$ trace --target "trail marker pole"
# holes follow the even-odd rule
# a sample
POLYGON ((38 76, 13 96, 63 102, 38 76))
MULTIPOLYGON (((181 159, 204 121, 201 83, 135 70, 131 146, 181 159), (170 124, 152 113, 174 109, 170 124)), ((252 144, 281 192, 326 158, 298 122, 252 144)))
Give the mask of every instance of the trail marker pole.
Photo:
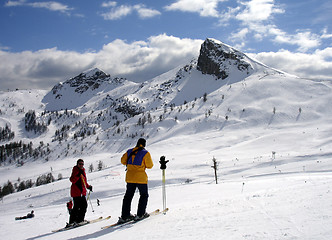
POLYGON ((212 160, 213 162, 213 166, 210 166, 214 169, 215 179, 216 184, 218 184, 218 180, 217 171, 218 165, 217 161, 215 157, 214 156, 212 160))
POLYGON ((165 184, 166 180, 165 174, 166 166, 167 162, 169 162, 169 160, 165 160, 165 156, 161 156, 160 159, 159 163, 161 164, 160 168, 162 171, 162 194, 163 206, 163 210, 166 210, 166 188, 165 184))

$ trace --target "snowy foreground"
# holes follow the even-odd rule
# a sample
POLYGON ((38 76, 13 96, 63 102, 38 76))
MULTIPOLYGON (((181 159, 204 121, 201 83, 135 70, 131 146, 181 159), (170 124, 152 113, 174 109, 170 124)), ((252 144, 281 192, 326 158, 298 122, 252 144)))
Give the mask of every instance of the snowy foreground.
MULTIPOLYGON (((107 167, 103 170, 87 174, 89 183, 95 188, 91 196, 94 213, 89 203, 86 219, 93 219, 98 217, 111 215, 112 219, 64 232, 52 233, 52 230, 63 227, 68 219, 66 203, 69 199, 69 190, 70 184, 68 177, 77 159, 65 159, 57 162, 51 161, 43 164, 31 163, 24 168, 24 172, 19 172, 20 168, 1 169, 2 177, 7 173, 30 177, 51 167, 55 176, 61 172, 64 179, 51 184, 33 188, 6 196, 0 204, 0 239, 12 240, 27 239, 184 239, 332 239, 332 180, 330 154, 321 151, 313 143, 322 136, 323 132, 318 131, 316 127, 308 128, 306 141, 300 133, 290 138, 290 133, 301 129, 273 130, 270 134, 247 142, 244 133, 236 135, 240 143, 224 148, 217 148, 217 146, 226 145, 230 139, 226 129, 222 138, 218 130, 189 136, 177 137, 147 146, 152 155, 155 165, 153 169, 148 171, 150 194, 148 207, 149 211, 162 207, 161 174, 158 161, 161 154, 170 160, 166 171, 167 185, 167 205, 170 209, 166 215, 159 215, 135 224, 117 229, 101 229, 102 226, 115 222, 120 214, 123 194, 125 190, 124 178, 125 174, 124 167, 119 163, 121 154, 112 155, 108 153, 85 157, 85 165, 102 160, 107 167), (211 168, 213 155, 219 163, 219 183, 215 185, 213 169, 211 168), (34 209, 36 218, 15 222, 14 217, 24 215, 34 209), (288 138, 295 143, 291 148, 289 141, 266 144, 276 139, 288 138), (272 156, 271 146, 282 151, 272 156), (300 155, 301 148, 306 149, 306 155, 300 155), (97 206, 96 198, 100 200, 101 205, 97 206)), ((137 195, 133 202, 133 213, 135 213, 137 202, 137 195)))

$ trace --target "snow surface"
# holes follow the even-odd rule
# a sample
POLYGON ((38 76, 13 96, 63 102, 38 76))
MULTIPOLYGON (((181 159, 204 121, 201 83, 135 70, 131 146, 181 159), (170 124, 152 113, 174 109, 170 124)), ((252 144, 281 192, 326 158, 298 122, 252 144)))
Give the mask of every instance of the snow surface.
MULTIPOLYGON (((93 219, 100 216, 112 215, 112 219, 65 232, 55 233, 50 232, 63 226, 68 219, 65 203, 69 198, 69 181, 66 179, 6 196, 1 203, 0 232, 1 239, 122 239, 201 239, 328 239, 332 236, 331 223, 332 196, 331 191, 332 178, 330 170, 329 156, 320 155, 312 156, 292 157, 276 154, 276 159, 272 160, 268 154, 246 158, 245 150, 241 151, 225 148, 217 153, 215 149, 220 149, 215 136, 196 135, 206 140, 204 150, 198 147, 200 141, 194 141, 191 137, 177 138, 147 148, 152 152, 156 165, 149 173, 150 180, 149 184, 150 192, 148 210, 162 208, 161 179, 161 172, 158 168, 158 153, 166 153, 170 159, 166 172, 167 182, 167 205, 170 209, 166 215, 160 215, 136 224, 115 230, 111 229, 100 230, 102 226, 115 222, 120 213, 122 199, 125 189, 124 178, 125 174, 124 167, 118 165, 120 155, 101 154, 85 158, 87 164, 99 158, 111 165, 102 171, 88 174, 89 183, 94 186, 94 191, 91 195, 94 213, 89 205, 86 219, 93 219), (220 162, 219 185, 214 184, 212 168, 210 169, 212 152, 220 162), (33 208, 35 212, 35 218, 15 222, 14 217, 27 214, 33 208), (196 150, 186 155, 188 148, 195 148, 196 150), (102 206, 97 206, 96 199, 100 200, 102 206), (238 152, 238 159, 234 158, 234 152, 238 152), (224 151, 229 153, 220 154, 224 151)), ((52 166, 55 172, 60 170, 65 176, 69 176, 71 167, 76 159, 64 159, 52 166), (58 165, 69 166, 63 169, 58 165)), ((259 141, 255 144, 250 144, 250 148, 256 149, 256 154, 267 152, 271 148, 259 141)), ((25 170, 31 174, 38 165, 27 166, 25 170)), ((136 209, 137 196, 133 200, 133 213, 136 209)))
MULTIPOLYGON (((35 179, 42 174, 51 172, 56 178, 61 172, 63 179, 50 184, 32 188, 5 196, 0 203, 0 239, 12 240, 31 239, 216 239, 332 239, 332 135, 332 83, 327 81, 313 81, 294 77, 271 69, 260 69, 243 80, 232 78, 217 82, 212 76, 201 75, 195 70, 184 74, 179 82, 167 82, 172 85, 167 94, 151 95, 167 80, 171 79, 178 70, 173 70, 145 83, 142 88, 127 81, 118 88, 109 88, 114 96, 127 95, 128 100, 142 99, 143 105, 154 110, 150 113, 157 118, 164 114, 164 121, 155 121, 141 129, 147 137, 147 147, 155 164, 154 168, 147 171, 149 178, 149 195, 148 212, 163 207, 162 200, 161 171, 158 163, 160 156, 164 155, 170 160, 166 172, 167 214, 155 216, 133 225, 102 230, 102 226, 116 222, 121 213, 122 200, 125 190, 125 167, 120 164, 120 157, 127 148, 134 145, 137 139, 128 138, 127 134, 139 131, 137 123, 139 115, 125 121, 127 133, 107 140, 106 133, 112 134, 113 128, 102 122, 98 131, 100 142, 95 141, 96 136, 84 139, 82 144, 69 139, 72 149, 68 157, 63 153, 68 144, 50 143, 54 150, 49 161, 40 160, 27 162, 23 167, 8 165, 0 166, 0 182, 35 179), (85 159, 85 167, 102 161, 105 166, 103 170, 87 173, 88 181, 95 191, 90 195, 94 213, 89 202, 86 220, 111 215, 111 219, 64 232, 52 233, 52 230, 63 227, 69 218, 66 207, 69 196, 71 170, 79 157, 85 159), (35 210, 35 218, 15 222, 15 217, 25 215, 31 211, 35 210), (218 185, 214 180, 212 160, 215 156, 218 162, 218 185), (83 144, 89 144, 89 152, 74 155, 74 150, 82 148, 83 144), (174 111, 160 107, 164 103, 176 103, 174 111), (201 97, 204 93, 208 94, 206 103, 201 97), (97 198, 101 204, 97 207, 97 198)), ((54 122, 41 137, 28 136, 21 128, 23 114, 16 111, 20 108, 42 110, 46 108, 42 101, 45 91, 17 91, 0 93, 1 106, 0 125, 9 123, 15 132, 15 139, 38 142, 42 138, 45 142, 51 142, 52 135, 58 126, 54 122), (17 107, 8 107, 11 102, 17 107)), ((97 119, 98 110, 103 110, 103 100, 109 92, 104 91, 85 99, 85 106, 73 109, 79 113, 78 120, 88 117, 97 119)), ((132 213, 136 213, 138 198, 137 192, 132 205, 132 213)))

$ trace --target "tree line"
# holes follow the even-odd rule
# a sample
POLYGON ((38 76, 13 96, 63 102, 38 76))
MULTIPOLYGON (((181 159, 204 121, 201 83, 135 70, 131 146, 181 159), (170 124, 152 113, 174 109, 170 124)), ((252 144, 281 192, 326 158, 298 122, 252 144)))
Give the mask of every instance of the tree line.
POLYGON ((38 133, 40 134, 46 131, 47 130, 47 126, 46 124, 37 122, 36 118, 36 114, 34 110, 29 110, 25 115, 25 127, 26 131, 34 131, 34 133, 38 133))
POLYGON ((0 185, 0 198, 15 192, 15 191, 19 192, 32 187, 35 185, 36 186, 44 185, 55 181, 55 179, 52 174, 53 173, 47 173, 49 174, 44 174, 40 176, 36 179, 36 182, 34 182, 30 179, 25 181, 20 181, 20 179, 19 178, 18 183, 12 184, 12 182, 8 180, 9 181, 2 186, 2 188, 0 185))
POLYGON ((0 141, 8 141, 12 140, 15 136, 15 133, 11 131, 11 129, 6 123, 6 126, 4 128, 0 127, 0 141))
POLYGON ((31 142, 27 144, 21 141, 17 142, 11 142, 7 144, 3 145, 0 145, 0 164, 4 163, 5 162, 11 163, 16 162, 21 165, 23 164, 23 160, 29 158, 33 157, 35 159, 39 157, 43 157, 49 154, 51 151, 49 148, 49 143, 45 146, 42 140, 37 148, 33 148, 33 143, 31 142))

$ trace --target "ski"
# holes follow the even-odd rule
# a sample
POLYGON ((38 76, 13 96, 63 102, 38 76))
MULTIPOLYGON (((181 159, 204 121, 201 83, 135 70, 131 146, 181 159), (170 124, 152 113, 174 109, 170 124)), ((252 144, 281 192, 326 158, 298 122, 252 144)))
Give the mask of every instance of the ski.
POLYGON ((86 220, 80 223, 68 225, 65 227, 55 230, 51 231, 54 232, 58 232, 65 231, 79 227, 89 224, 95 223, 98 222, 105 220, 107 220, 111 218, 111 216, 109 216, 105 218, 101 217, 91 220, 88 221, 86 220))
MULTIPOLYGON (((102 229, 104 229, 120 226, 124 226, 135 222, 133 218, 132 220, 126 221, 128 222, 120 223, 118 222, 113 224, 102 227, 102 229)), ((150 216, 157 215, 160 211, 161 210, 157 209, 154 211, 149 213, 150 216)))
POLYGON ((131 220, 127 222, 122 223, 118 223, 118 222, 113 224, 102 227, 102 229, 106 229, 114 227, 121 227, 126 225, 133 224, 137 222, 139 222, 150 217, 158 215, 162 213, 164 213, 165 214, 168 210, 168 208, 166 209, 162 211, 161 211, 158 209, 157 209, 154 211, 149 213, 149 217, 144 218, 137 221, 133 220, 131 220))

